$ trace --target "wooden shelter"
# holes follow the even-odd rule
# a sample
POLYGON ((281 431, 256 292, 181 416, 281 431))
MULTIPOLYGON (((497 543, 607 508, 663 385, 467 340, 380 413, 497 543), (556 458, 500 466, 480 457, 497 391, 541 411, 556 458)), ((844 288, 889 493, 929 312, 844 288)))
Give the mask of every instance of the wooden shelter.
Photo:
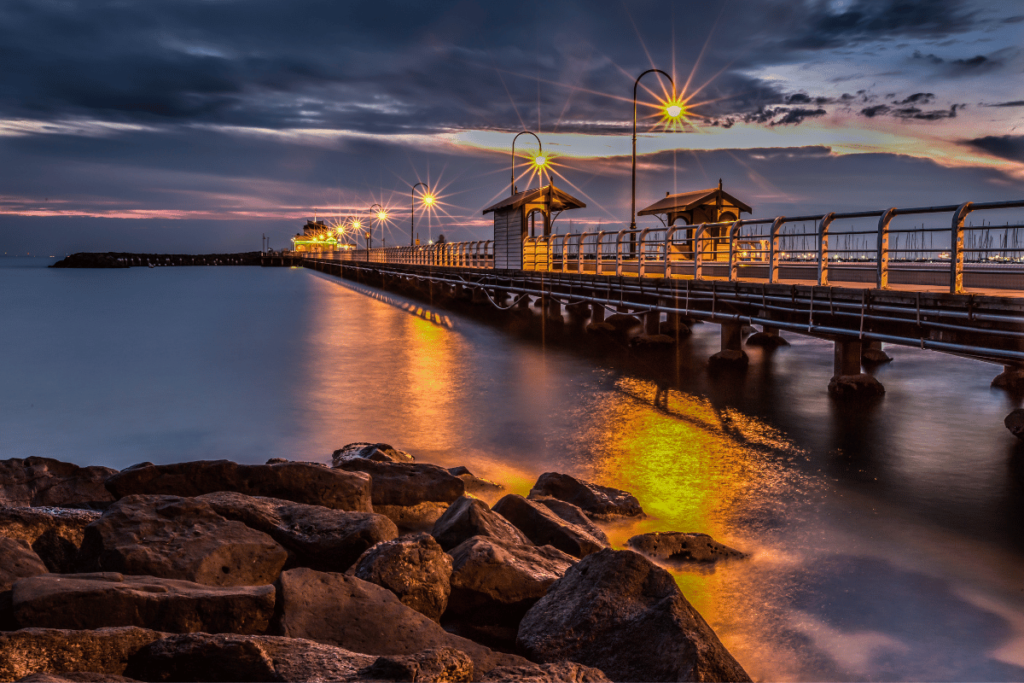
MULTIPOLYGON (((706 189, 677 194, 666 193, 666 197, 639 211, 637 215, 664 215, 666 225, 671 228, 679 218, 687 225, 698 225, 702 223, 726 223, 738 220, 742 213, 752 213, 751 207, 735 197, 723 191, 721 179, 717 188, 706 189)), ((720 238, 724 240, 727 235, 728 226, 716 226, 708 229, 708 237, 720 238)), ((686 229, 686 251, 692 252, 692 229, 686 229)), ((719 243, 717 239, 708 250, 712 254, 716 253, 719 243)))
POLYGON ((562 211, 586 207, 586 204, 550 183, 545 187, 519 192, 483 210, 483 214, 494 213, 494 268, 499 269, 510 269, 519 270, 523 268, 523 244, 526 237, 550 236, 552 220, 562 211), (540 217, 540 233, 538 234, 538 217, 540 217))

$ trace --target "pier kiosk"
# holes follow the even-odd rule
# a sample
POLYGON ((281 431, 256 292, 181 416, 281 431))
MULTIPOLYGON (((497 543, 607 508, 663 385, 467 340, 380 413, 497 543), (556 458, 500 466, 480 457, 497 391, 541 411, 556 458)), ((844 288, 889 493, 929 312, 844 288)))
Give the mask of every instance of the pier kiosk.
POLYGON ((494 268, 500 270, 522 270, 527 266, 540 260, 546 261, 552 222, 561 211, 587 207, 586 204, 553 185, 519 192, 485 209, 482 214, 494 213, 494 268), (524 250, 528 247, 530 251, 528 258, 524 259, 524 250))
MULTIPOLYGON (((699 225, 703 223, 723 223, 737 221, 742 213, 752 213, 751 207, 733 196, 723 191, 720 179, 719 187, 676 194, 666 193, 666 197, 636 213, 640 215, 664 215, 666 224, 670 229, 679 218, 687 225, 699 225)), ((723 225, 709 228, 707 236, 715 238, 713 242, 705 243, 703 259, 712 261, 728 259, 727 227, 723 225)), ((691 259, 693 255, 693 229, 688 227, 685 231, 685 240, 680 241, 675 237, 669 246, 670 252, 691 259)))

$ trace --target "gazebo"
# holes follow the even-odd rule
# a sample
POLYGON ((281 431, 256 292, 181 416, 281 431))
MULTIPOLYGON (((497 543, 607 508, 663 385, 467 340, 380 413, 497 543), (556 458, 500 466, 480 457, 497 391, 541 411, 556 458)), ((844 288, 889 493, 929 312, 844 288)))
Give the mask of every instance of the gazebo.
POLYGON ((517 193, 483 210, 483 215, 494 213, 494 268, 519 270, 523 269, 523 243, 527 237, 550 236, 552 220, 562 211, 586 207, 586 204, 549 183, 550 185, 517 193), (537 225, 539 215, 541 219, 540 236, 537 225))
MULTIPOLYGON (((637 212, 640 215, 664 215, 666 225, 671 228, 679 218, 687 225, 698 225, 702 223, 726 223, 738 220, 742 213, 752 213, 751 207, 735 197, 723 191, 721 179, 717 188, 706 189, 676 194, 666 193, 666 197, 637 212)), ((717 226, 708 229, 708 237, 721 238, 726 237, 728 226, 717 226)), ((693 229, 687 229, 685 252, 692 252, 693 229)), ((716 239, 711 248, 707 249, 709 258, 713 259, 720 242, 716 239)))

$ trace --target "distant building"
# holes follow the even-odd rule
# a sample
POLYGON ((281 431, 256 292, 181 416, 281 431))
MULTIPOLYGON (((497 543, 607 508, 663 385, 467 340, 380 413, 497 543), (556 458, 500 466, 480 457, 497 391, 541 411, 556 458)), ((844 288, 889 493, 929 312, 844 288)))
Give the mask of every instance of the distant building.
MULTIPOLYGON (((323 222, 314 219, 305 223, 302 233, 298 233, 292 238, 293 250, 297 252, 333 252, 339 249, 337 237, 334 230, 323 222)), ((341 246, 345 249, 349 248, 347 244, 341 246)))

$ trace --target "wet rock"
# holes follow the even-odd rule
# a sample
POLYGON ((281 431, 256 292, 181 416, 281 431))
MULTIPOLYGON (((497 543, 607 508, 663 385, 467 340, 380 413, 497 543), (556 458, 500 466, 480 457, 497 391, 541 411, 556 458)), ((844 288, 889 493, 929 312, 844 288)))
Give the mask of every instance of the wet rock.
POLYGON ((15 620, 20 627, 33 627, 80 630, 120 626, 137 626, 171 633, 192 632, 258 634, 266 631, 273 615, 276 595, 273 585, 247 587, 212 587, 190 582, 146 576, 125 576, 115 573, 59 575, 49 574, 21 580, 14 586, 12 603, 15 620))
POLYGON ((106 486, 117 499, 132 495, 171 495, 191 497, 222 491, 231 491, 247 495, 274 498, 342 510, 372 512, 369 478, 356 472, 349 472, 306 463, 287 462, 270 465, 241 465, 225 460, 213 461, 199 461, 162 465, 145 464, 126 469, 107 480, 106 486))
POLYGON ((573 662, 558 662, 546 664, 531 664, 527 666, 505 667, 494 669, 480 680, 484 683, 610 683, 610 679, 600 670, 573 662))
POLYGON ((627 333, 630 331, 642 326, 642 321, 635 316, 622 313, 616 313, 606 317, 604 322, 612 327, 616 331, 622 333, 627 333))
POLYGON ((478 494, 479 493, 493 493, 503 491, 504 487, 501 485, 491 481, 477 477, 470 472, 465 466, 456 467, 448 469, 449 473, 461 479, 464 483, 466 493, 478 494))
POLYGON ((371 666, 359 672, 359 680, 374 681, 419 681, 444 683, 467 682, 475 680, 473 660, 465 653, 450 647, 443 647, 426 650, 412 655, 379 657, 371 666))
POLYGON ((746 353, 741 350, 726 349, 719 352, 713 355, 709 358, 707 363, 709 371, 714 372, 733 369, 745 369, 749 364, 749 359, 746 353))
POLYGON ((551 472, 542 474, 530 492, 530 496, 548 496, 569 502, 580 508, 593 519, 614 519, 624 517, 643 517, 644 513, 639 502, 633 495, 621 490, 591 483, 560 473, 551 472))
POLYGON ((287 559, 287 552, 269 536, 218 514, 210 504, 197 499, 172 496, 129 496, 116 502, 97 520, 87 527, 79 556, 81 571, 104 571, 178 579, 216 586, 258 585, 272 583, 278 576, 287 559))
POLYGON ((526 611, 546 593, 551 584, 562 576, 576 561, 573 557, 550 546, 522 545, 476 535, 450 551, 454 562, 448 611, 445 616, 446 623, 457 622, 457 632, 479 641, 505 647, 514 647, 519 623, 526 611))
POLYGON ((52 573, 70 573, 76 570, 75 562, 87 526, 100 517, 101 512, 64 508, 40 507, 28 507, 8 508, 0 507, 0 535, 28 543, 52 573))
POLYGON ((606 545, 611 545, 605 532, 588 517, 581 508, 566 501, 554 497, 531 494, 528 498, 533 501, 542 504, 564 521, 584 529, 592 536, 606 545))
POLYGON ((667 532, 655 532, 634 536, 627 541, 627 545, 637 551, 654 558, 674 562, 714 563, 724 559, 745 558, 747 554, 717 542, 709 534, 699 533, 667 532))
POLYGON ((1002 373, 998 375, 992 380, 991 385, 994 388, 1000 388, 1014 394, 1020 394, 1024 393, 1024 368, 1007 367, 1002 373))
POLYGON ((586 332, 594 334, 610 334, 615 332, 617 328, 606 322, 603 321, 599 322, 592 322, 587 324, 585 328, 586 332))
POLYGON ((14 583, 20 579, 47 573, 47 568, 40 558, 25 541, 0 536, 0 592, 11 590, 14 583))
POLYGON ((1004 424, 1007 429, 1019 439, 1024 440, 1024 409, 1016 409, 1007 416, 1004 420, 1004 424))
POLYGON ((450 581, 453 564, 452 559, 430 534, 421 533, 378 544, 364 553, 356 564, 354 574, 358 578, 386 588, 394 593, 402 603, 435 621, 439 621, 447 606, 450 592, 450 581))
POLYGON ((663 334, 645 335, 634 336, 630 341, 631 346, 637 348, 665 348, 673 346, 676 341, 675 337, 663 334))
POLYGON ((366 473, 372 477, 372 499, 375 512, 388 516, 402 530, 428 530, 444 512, 449 504, 463 494, 465 485, 460 478, 450 475, 445 469, 431 464, 380 462, 364 459, 339 460, 335 470, 366 473))
POLYGON ((13 507, 46 506, 80 508, 101 508, 115 500, 104 486, 104 481, 118 471, 107 467, 83 467, 49 458, 30 457, 25 459, 15 458, 0 461, 0 505, 13 507))
POLYGON ((361 458, 381 462, 412 462, 416 459, 410 454, 383 443, 375 443, 359 442, 346 445, 340 449, 334 451, 332 455, 332 466, 337 467, 339 462, 344 460, 361 458))
POLYGON ((451 504, 445 513, 435 524, 431 533, 444 550, 450 550, 473 536, 487 536, 518 544, 531 544, 526 536, 509 521, 496 512, 491 510, 483 500, 463 496, 451 504))
POLYGON ((335 645, 356 652, 377 655, 409 655, 431 648, 452 647, 472 657, 477 675, 499 666, 525 665, 528 661, 519 656, 496 652, 474 642, 446 632, 439 624, 401 603, 391 591, 352 576, 322 573, 303 568, 283 572, 279 585, 279 634, 290 638, 306 638, 335 645))
POLYGON ((879 397, 885 394, 884 386, 872 375, 863 373, 854 375, 833 376, 828 386, 828 391, 831 396, 841 399, 865 399, 879 397))
POLYGON ((682 595, 671 574, 635 552, 607 549, 586 558, 571 568, 525 616, 520 625, 518 643, 523 652, 537 662, 573 661, 597 668, 615 681, 749 681, 747 674, 720 642, 713 631, 682 595))
POLYGON ((577 318, 585 320, 592 316, 592 312, 589 303, 585 302, 579 302, 577 303, 570 303, 565 306, 565 310, 571 315, 577 318))
POLYGON ((118 676, 124 674, 129 656, 146 645, 162 637, 158 632, 135 627, 120 627, 85 631, 32 628, 0 634, 0 680, 11 681, 30 675, 42 673, 58 675, 81 672, 88 672, 118 676))
POLYGON ((545 506, 515 494, 508 494, 496 503, 493 510, 503 516, 517 528, 534 544, 539 546, 550 545, 570 555, 580 558, 603 549, 606 545, 582 528, 565 521, 545 506))
POLYGON ((748 346, 759 347, 770 349, 778 348, 782 346, 790 346, 789 342, 777 333, 761 332, 755 332, 748 337, 745 342, 748 346))
POLYGON ((368 681, 473 681, 472 661, 466 654, 450 648, 438 648, 400 657, 377 657, 306 639, 265 636, 197 633, 171 636, 143 647, 130 660, 126 672, 148 681, 334 681, 345 682, 368 681))
POLYGON ((343 572, 355 563, 361 554, 378 543, 397 538, 398 530, 394 523, 385 516, 369 512, 352 512, 270 498, 248 496, 231 492, 218 492, 197 497, 195 500, 208 504, 215 512, 228 519, 241 522, 247 526, 270 536, 289 552, 288 566, 303 566, 325 571, 343 572))
POLYGON ((871 366, 883 364, 891 362, 893 359, 880 348, 863 348, 861 356, 861 360, 863 365, 871 366))
POLYGON ((687 337, 692 334, 690 327, 686 324, 682 322, 676 322, 669 320, 661 322, 659 326, 659 332, 674 339, 687 337))
POLYGON ((122 676, 111 674, 104 674, 88 672, 68 672, 60 674, 37 673, 19 679, 18 683, 137 683, 136 679, 132 679, 122 676))

